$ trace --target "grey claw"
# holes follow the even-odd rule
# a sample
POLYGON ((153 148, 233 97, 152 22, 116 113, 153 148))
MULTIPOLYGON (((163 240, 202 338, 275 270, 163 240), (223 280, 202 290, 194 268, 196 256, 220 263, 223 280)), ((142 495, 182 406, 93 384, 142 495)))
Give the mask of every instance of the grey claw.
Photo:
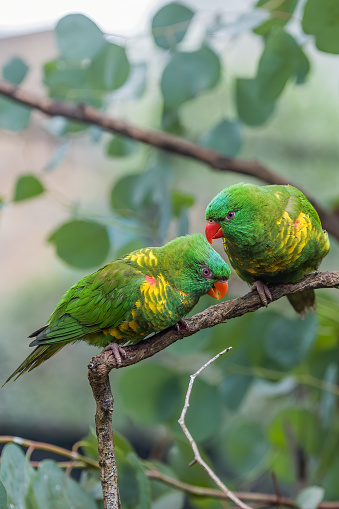
POLYGON ((271 293, 267 285, 261 281, 259 280, 252 285, 251 290, 253 291, 257 291, 257 292, 262 303, 263 304, 267 307, 270 301, 271 303, 273 299, 273 298, 271 293))

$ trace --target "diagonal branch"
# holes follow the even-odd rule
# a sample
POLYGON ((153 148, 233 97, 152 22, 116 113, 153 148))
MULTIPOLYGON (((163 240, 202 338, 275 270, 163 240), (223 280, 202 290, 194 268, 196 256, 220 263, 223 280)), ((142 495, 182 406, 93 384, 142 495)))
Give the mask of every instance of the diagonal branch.
MULTIPOLYGON (((120 120, 111 118, 90 106, 80 103, 70 103, 56 101, 47 97, 39 97, 8 82, 0 81, 0 94, 24 105, 40 111, 49 116, 61 116, 82 123, 98 126, 106 131, 121 135, 152 146, 158 149, 182 156, 190 158, 203 163, 215 170, 224 171, 229 171, 254 177, 270 184, 291 184, 293 183, 276 174, 259 162, 233 158, 195 144, 180 137, 163 132, 143 129, 120 120)), ((325 229, 339 240, 339 221, 338 217, 325 209, 317 202, 304 193, 315 207, 325 229)))
MULTIPOLYGON (((178 340, 192 335, 203 329, 212 327, 225 322, 230 319, 238 317, 250 312, 253 312, 264 306, 256 292, 250 292, 244 296, 217 304, 208 308, 204 311, 186 319, 188 329, 181 328, 179 332, 173 327, 165 330, 156 334, 150 338, 142 341, 135 345, 125 347, 126 357, 121 363, 120 367, 124 367, 134 364, 152 356, 178 340)), ((325 288, 339 288, 339 271, 333 271, 310 274, 300 281, 296 283, 273 285, 270 286, 271 293, 274 301, 289 294, 297 293, 303 290, 325 288)), ((91 360, 92 369, 102 372, 109 373, 116 365, 114 357, 106 352, 102 352, 96 356, 91 360)))

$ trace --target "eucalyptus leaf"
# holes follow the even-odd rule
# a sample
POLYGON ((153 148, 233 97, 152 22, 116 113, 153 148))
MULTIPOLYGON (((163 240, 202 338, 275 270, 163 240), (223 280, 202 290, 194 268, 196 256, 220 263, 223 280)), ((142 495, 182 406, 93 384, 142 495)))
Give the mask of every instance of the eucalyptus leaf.
POLYGON ((135 152, 137 146, 135 141, 119 135, 114 135, 111 139, 108 144, 106 150, 107 155, 111 157, 125 157, 131 155, 135 152))
POLYGON ((185 35, 195 12, 180 3, 172 2, 162 7, 154 16, 152 22, 152 33, 155 43, 160 47, 164 49, 174 49, 179 42, 181 42, 185 35))
POLYGON ((339 52, 339 39, 338 35, 339 29, 339 2, 336 0, 308 0, 305 5, 302 23, 303 30, 307 33, 315 36, 315 42, 318 49, 323 52, 338 54, 339 52))
POLYGON ((324 495, 324 488, 317 486, 309 486, 303 490, 299 493, 296 499, 297 506, 301 509, 317 509, 318 505, 323 501, 324 495))
POLYGON ((287 24, 291 19, 297 5, 298 0, 283 0, 278 3, 274 2, 270 0, 259 0, 256 5, 257 8, 261 8, 267 10, 270 14, 270 18, 263 23, 259 26, 254 29, 254 32, 261 35, 265 35, 266 34, 273 29, 277 27, 281 27, 287 24))
POLYGON ((75 14, 70 14, 60 19, 56 26, 55 31, 57 39, 57 43, 61 54, 66 60, 80 61, 87 58, 90 59, 94 57, 101 49, 105 42, 103 34, 97 25, 90 19, 82 14, 74 13, 75 14))
POLYGON ((124 48, 116 44, 105 42, 99 54, 97 54, 86 71, 86 75, 90 86, 101 91, 110 91, 118 89, 125 83, 128 78, 130 70, 130 65, 124 48))
POLYGON ((200 144, 211 149, 231 157, 235 156, 240 150, 242 143, 242 136, 240 122, 225 119, 203 135, 200 140, 200 144))
POLYGON ((79 268, 88 268, 97 266, 103 263, 109 252, 110 244, 106 227, 103 225, 94 221, 75 219, 63 224, 49 236, 48 241, 54 244, 59 257, 69 264, 79 268))
MULTIPOLYGON (((7 492, 8 503, 13 505, 17 509, 26 509, 26 499, 29 488, 35 473, 26 458, 21 448, 15 444, 9 443, 4 446, 1 456, 0 473, 0 480, 7 492)), ((4 494, 2 491, 2 498, 4 498, 4 494)))
POLYGON ((150 483, 144 472, 144 468, 135 454, 131 452, 126 454, 121 454, 119 448, 116 452, 117 467, 119 472, 118 483, 122 506, 125 509, 149 509, 151 504, 151 496, 150 483))
POLYGON ((203 46, 199 50, 192 52, 178 52, 173 54, 163 73, 161 81, 161 89, 166 107, 176 108, 185 102, 195 97, 203 91, 213 88, 219 81, 221 74, 221 67, 219 58, 215 52, 207 46, 203 46))
POLYGON ((45 191, 44 187, 40 180, 34 175, 30 174, 22 175, 18 178, 16 183, 15 188, 13 199, 14 202, 17 202, 29 199, 37 196, 41 194, 45 191))
POLYGON ((26 106, 10 100, 4 97, 0 97, 0 127, 1 127, 10 131, 18 132, 28 127, 30 121, 31 109, 26 106))
POLYGON ((241 120, 247 124, 253 126, 261 125, 267 121, 269 117, 273 114, 275 106, 275 102, 266 98, 261 95, 261 91, 260 82, 255 79, 237 79, 236 84, 236 102, 238 114, 241 120))
POLYGON ((5 80, 18 85, 23 81, 27 74, 29 67, 22 59, 18 57, 14 57, 3 66, 2 73, 5 80))
POLYGON ((7 493, 5 488, 1 481, 0 483, 0 509, 7 509, 7 493))

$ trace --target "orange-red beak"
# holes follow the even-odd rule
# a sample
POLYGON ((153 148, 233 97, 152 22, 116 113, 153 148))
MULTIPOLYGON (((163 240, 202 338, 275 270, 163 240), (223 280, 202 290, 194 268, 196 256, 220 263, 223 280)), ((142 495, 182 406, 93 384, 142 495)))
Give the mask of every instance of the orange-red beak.
POLYGON ((205 230, 205 235, 208 241, 212 244, 213 244, 213 239, 215 239, 223 237, 222 229, 219 223, 218 223, 211 219, 209 219, 206 225, 205 230))
POLYGON ((228 281, 226 280, 221 280, 216 282, 213 286, 207 293, 211 296, 219 300, 223 298, 226 294, 228 289, 228 281))

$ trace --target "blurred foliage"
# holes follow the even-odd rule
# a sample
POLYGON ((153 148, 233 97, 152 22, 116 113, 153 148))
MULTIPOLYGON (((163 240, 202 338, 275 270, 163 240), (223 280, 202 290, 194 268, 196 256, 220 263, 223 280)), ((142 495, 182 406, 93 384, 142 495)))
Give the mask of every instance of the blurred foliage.
MULTIPOLYGON (((156 468, 170 476, 195 485, 214 487, 211 481, 200 467, 187 467, 193 455, 177 424, 190 374, 206 360, 229 344, 234 346, 232 353, 217 361, 195 384, 187 419, 188 425, 207 460, 232 489, 273 491, 271 476, 274 472, 281 491, 296 499, 301 508, 310 508, 323 499, 339 499, 338 460, 339 435, 338 380, 339 305, 331 294, 319 292, 318 311, 303 321, 293 315, 281 301, 267 310, 244 316, 172 346, 151 361, 146 361, 115 374, 115 423, 136 444, 136 451, 123 436, 116 435, 120 490, 124 509, 222 508, 221 502, 208 500, 208 504, 148 479, 140 455, 150 457, 156 468)), ((149 117, 155 127, 174 133, 230 156, 238 155, 246 142, 256 155, 260 154, 263 136, 269 136, 281 98, 296 86, 301 87, 308 80, 315 58, 312 43, 322 52, 339 54, 338 0, 261 1, 233 21, 224 18, 223 13, 201 24, 198 37, 189 35, 199 26, 199 12, 179 3, 168 3, 153 15, 150 37, 157 57, 157 73, 145 58, 135 61, 125 46, 111 41, 92 20, 80 14, 71 14, 58 21, 55 33, 59 53, 44 64, 42 71, 47 94, 54 99, 89 104, 109 113, 111 105, 124 99, 133 107, 148 89, 156 89, 160 102, 149 117), (224 37, 234 45, 244 31, 261 41, 261 51, 255 73, 245 76, 229 76, 224 53, 216 41, 224 37), (221 97, 231 105, 227 110, 220 106, 221 97)), ((70 141, 83 137, 87 142, 100 143, 112 163, 128 161, 128 169, 111 183, 106 196, 97 196, 97 202, 107 201, 106 217, 84 212, 78 204, 68 208, 69 217, 51 231, 48 239, 62 262, 81 269, 95 269, 109 258, 143 246, 161 244, 170 237, 187 233, 193 212, 199 212, 198 197, 190 180, 184 188, 178 187, 175 177, 179 171, 182 175, 190 163, 168 155, 157 153, 148 147, 145 151, 135 142, 118 135, 105 137, 100 129, 55 117, 45 127, 59 144, 41 173, 24 173, 18 177, 11 198, 14 203, 53 193, 45 182, 47 172, 55 171, 67 156, 70 141)), ((0 471, 0 508, 102 508, 98 471, 84 470, 79 482, 67 477, 53 461, 44 459, 35 470, 17 445, 9 444, 3 449, 0 471)), ((12 131, 21 131, 29 126, 31 117, 29 108, 0 97, 0 127, 12 131)), ((297 169, 303 153, 307 161, 310 144, 317 145, 319 119, 314 117, 310 126, 304 125, 307 146, 300 145, 297 131, 293 157, 297 169)), ((16 55, 2 67, 2 77, 19 85, 29 73, 29 65, 16 55)), ((267 161, 274 157, 286 160, 281 146, 271 143, 267 153, 267 161)), ((90 434, 82 445, 87 455, 96 457, 95 438, 90 434)), ((315 193, 321 177, 306 174, 308 187, 315 193)), ((331 159, 331 149, 319 158, 319 167, 331 159)), ((41 366, 42 379, 47 385, 49 374, 41 366)), ((44 383, 35 389, 42 398, 44 383)), ((218 175, 220 190, 225 183, 218 175)), ((294 123, 285 130, 295 132, 294 123)), ((300 183, 306 173, 298 172, 300 183)), ((329 178, 326 185, 334 187, 329 178)))

